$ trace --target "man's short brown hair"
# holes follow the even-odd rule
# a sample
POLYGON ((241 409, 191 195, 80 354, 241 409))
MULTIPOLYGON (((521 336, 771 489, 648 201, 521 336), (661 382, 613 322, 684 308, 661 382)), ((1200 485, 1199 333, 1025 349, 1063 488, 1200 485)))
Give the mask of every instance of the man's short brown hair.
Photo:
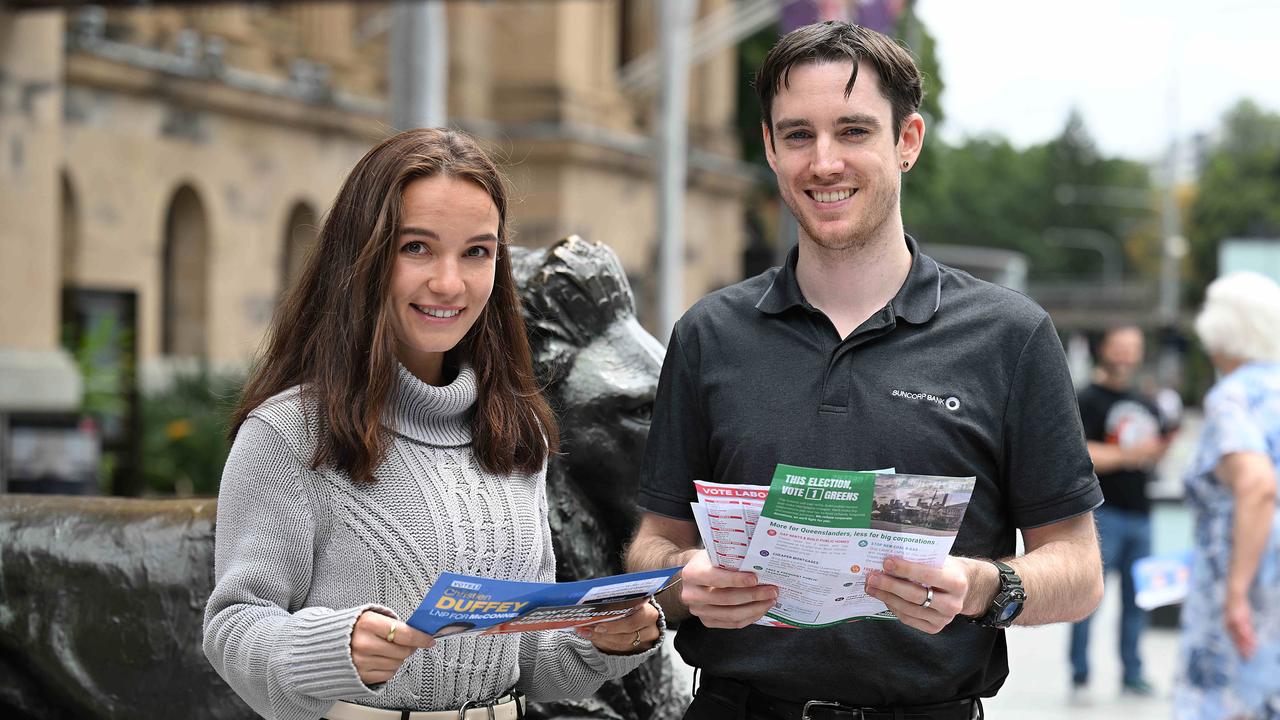
POLYGON ((848 22, 828 21, 799 28, 782 37, 766 56, 757 74, 755 86, 760 101, 763 120, 772 140, 772 102, 779 89, 788 85, 788 73, 796 65, 829 62, 852 62, 852 72, 845 89, 846 98, 850 95, 856 81, 860 61, 867 61, 878 73, 882 93, 890 103, 892 109, 895 145, 907 117, 918 110, 923 97, 922 77, 910 53, 892 39, 878 32, 848 22))

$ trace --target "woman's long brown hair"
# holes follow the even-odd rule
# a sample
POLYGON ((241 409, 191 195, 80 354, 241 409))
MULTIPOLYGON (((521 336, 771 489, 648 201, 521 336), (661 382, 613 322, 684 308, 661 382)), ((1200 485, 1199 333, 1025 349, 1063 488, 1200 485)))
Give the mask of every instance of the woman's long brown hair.
POLYGON ((252 411, 271 396, 300 384, 305 406, 318 412, 319 435, 310 466, 331 465, 358 482, 369 482, 390 441, 381 421, 398 383, 395 339, 390 321, 390 279, 395 261, 404 188, 416 179, 440 174, 476 183, 490 195, 499 212, 499 247, 492 295, 479 318, 451 354, 454 359, 470 363, 477 377, 478 397, 472 420, 473 451, 481 466, 492 473, 536 472, 559 444, 557 423, 535 380, 508 250, 507 193, 500 171, 469 135, 451 130, 421 129, 399 133, 369 151, 351 171, 325 220, 317 244, 298 282, 289 290, 274 316, 265 351, 258 359, 230 424, 232 438, 252 411))

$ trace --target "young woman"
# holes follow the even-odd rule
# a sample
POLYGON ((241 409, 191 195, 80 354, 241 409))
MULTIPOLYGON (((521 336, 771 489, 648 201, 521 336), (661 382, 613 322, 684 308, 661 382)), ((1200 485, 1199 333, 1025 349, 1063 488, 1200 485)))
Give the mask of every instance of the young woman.
POLYGON ((218 510, 214 590, 206 608, 203 649, 217 671, 255 711, 267 718, 370 718, 422 717, 515 717, 522 712, 520 692, 533 699, 582 696, 639 665, 659 642, 663 626, 657 610, 647 604, 635 614, 580 635, 559 632, 453 638, 439 643, 399 620, 411 613, 441 571, 515 580, 553 581, 555 574, 544 481, 547 457, 557 447, 557 423, 537 388, 507 250, 507 195, 499 171, 470 137, 454 131, 425 129, 398 134, 372 149, 354 168, 333 204, 308 267, 277 312, 271 337, 232 420, 235 441, 224 471, 218 510))

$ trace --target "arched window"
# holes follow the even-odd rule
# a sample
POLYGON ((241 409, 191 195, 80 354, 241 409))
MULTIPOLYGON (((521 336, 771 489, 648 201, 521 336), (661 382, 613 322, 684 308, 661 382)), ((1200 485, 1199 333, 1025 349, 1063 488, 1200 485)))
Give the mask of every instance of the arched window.
POLYGON ((206 326, 208 319, 208 227, 203 204, 191 186, 183 186, 173 195, 166 218, 163 264, 163 322, 162 351, 168 355, 186 357, 202 357, 206 355, 206 326))
POLYGON ((68 175, 65 171, 61 173, 60 222, 61 280, 64 287, 76 284, 81 248, 78 202, 68 175))
POLYGON ((288 217, 284 230, 282 274, 282 294, 291 288, 301 274, 307 259, 315 246, 318 236, 318 217, 314 209, 306 202, 299 202, 293 208, 288 217))

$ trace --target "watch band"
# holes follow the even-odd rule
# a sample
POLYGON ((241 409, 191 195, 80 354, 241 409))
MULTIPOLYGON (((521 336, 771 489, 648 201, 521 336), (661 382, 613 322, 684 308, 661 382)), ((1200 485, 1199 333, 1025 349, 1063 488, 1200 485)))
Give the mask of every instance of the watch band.
POLYGON ((991 559, 987 560, 998 569, 1000 586, 987 611, 979 616, 969 618, 970 622, 978 623, 987 627, 1003 629, 1009 627, 1022 612, 1027 596, 1020 577, 1011 566, 998 560, 991 559))

